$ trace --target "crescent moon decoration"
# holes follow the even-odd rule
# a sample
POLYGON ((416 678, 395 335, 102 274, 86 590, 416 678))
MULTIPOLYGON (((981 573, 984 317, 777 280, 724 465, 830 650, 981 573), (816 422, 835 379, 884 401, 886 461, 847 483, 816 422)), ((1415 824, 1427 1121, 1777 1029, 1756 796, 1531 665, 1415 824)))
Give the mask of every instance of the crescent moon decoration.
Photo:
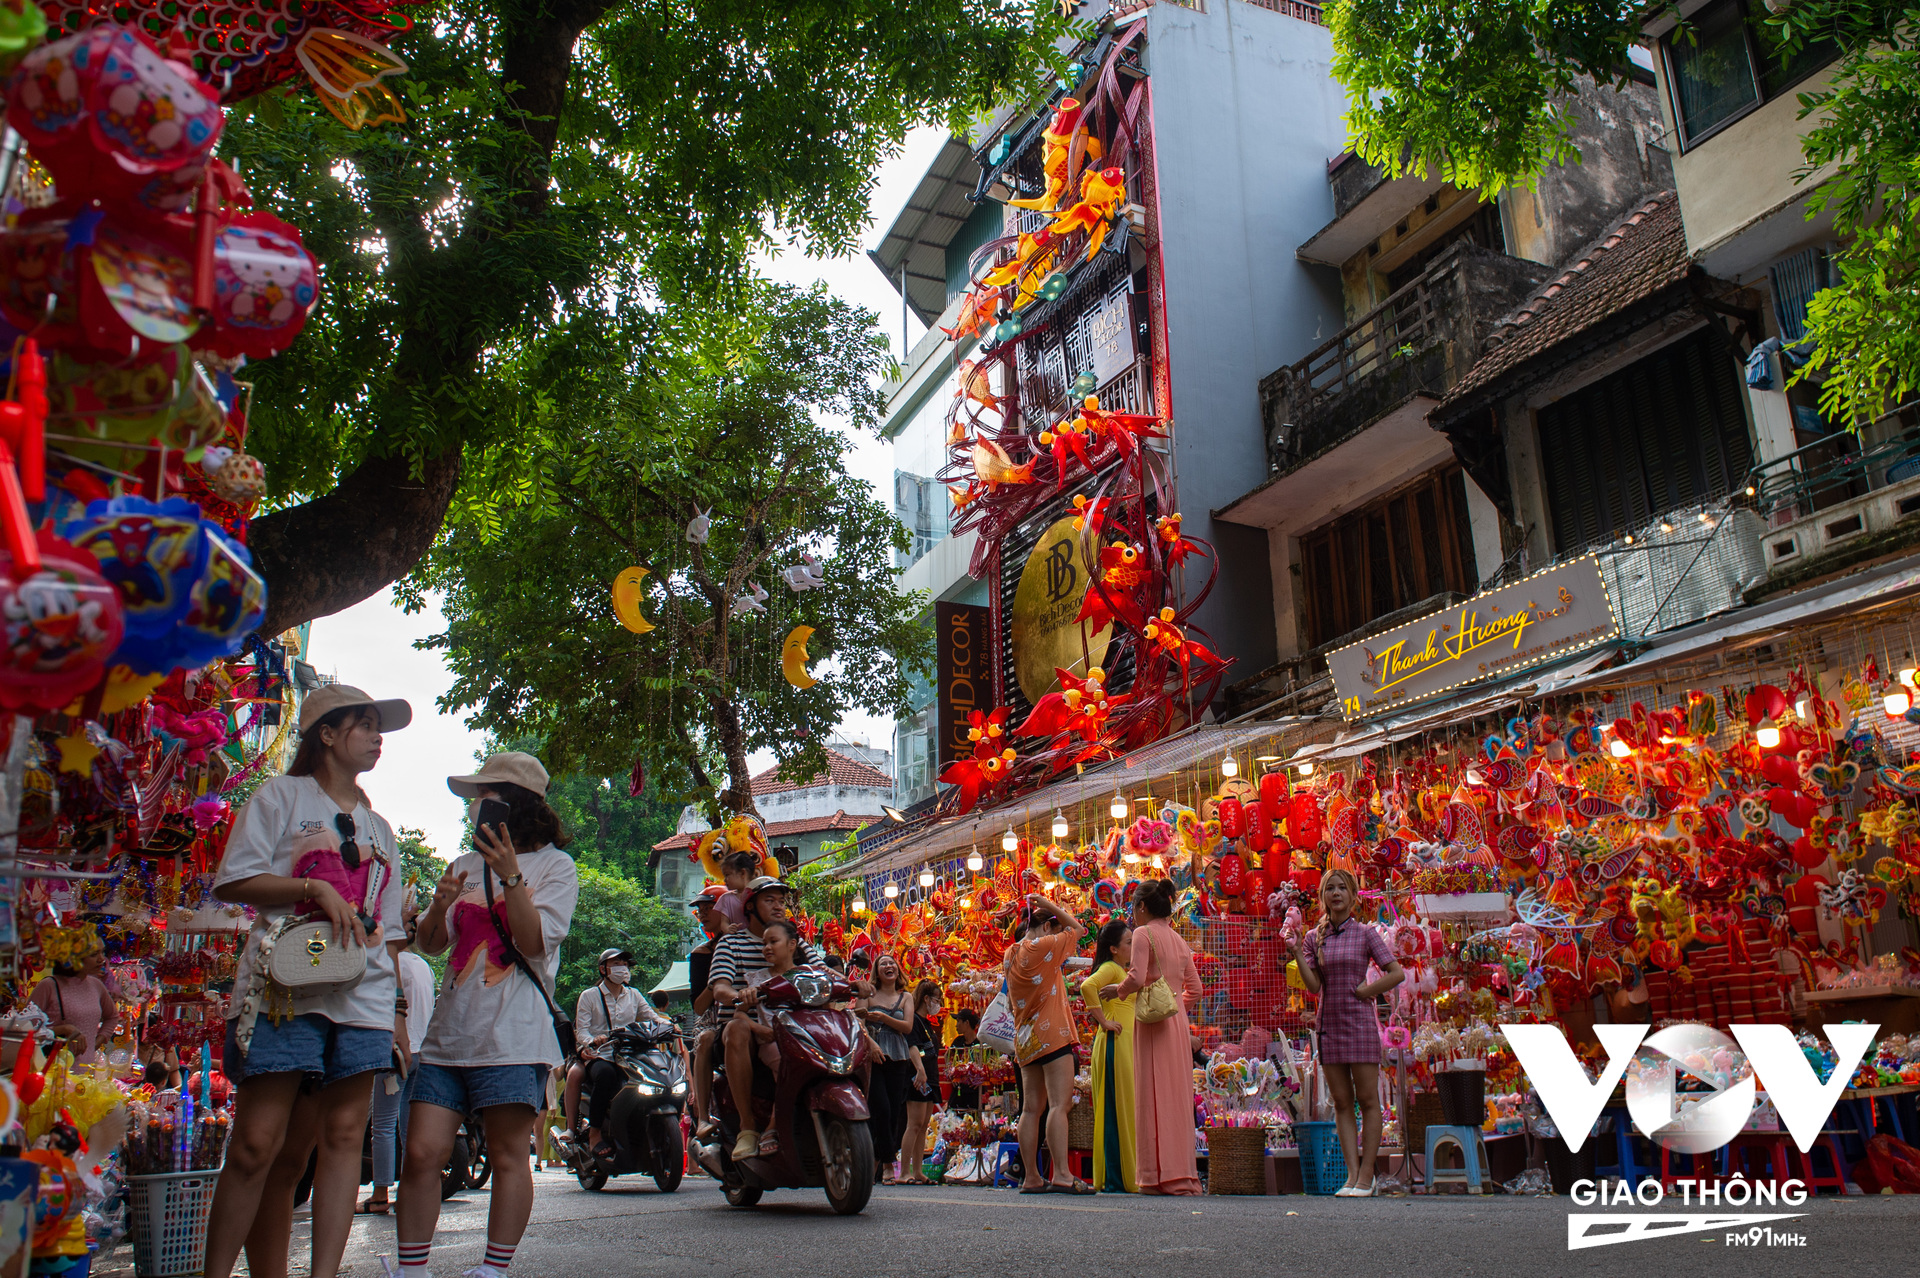
POLYGON ((783 641, 781 658, 783 673, 790 684, 799 689, 807 689, 817 682, 807 671, 807 642, 814 631, 813 627, 802 625, 794 628, 783 641))
POLYGON ((644 634, 654 629, 654 624, 646 620, 640 610, 643 594, 643 582, 649 570, 641 567, 629 567, 616 577, 612 586, 612 604, 615 615, 626 628, 637 634, 644 634))

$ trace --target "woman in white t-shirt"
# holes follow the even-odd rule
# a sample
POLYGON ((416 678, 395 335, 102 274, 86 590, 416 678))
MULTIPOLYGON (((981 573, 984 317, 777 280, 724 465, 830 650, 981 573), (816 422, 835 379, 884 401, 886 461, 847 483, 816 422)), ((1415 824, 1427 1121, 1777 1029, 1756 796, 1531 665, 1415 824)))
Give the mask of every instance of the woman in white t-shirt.
POLYGON ((301 707, 299 748, 286 774, 262 784, 236 818, 212 888, 220 900, 254 907, 255 923, 237 967, 222 1069, 239 1086, 231 1141, 210 1216, 204 1269, 209 1278, 227 1278, 244 1244, 252 1273, 285 1272, 296 1184, 316 1143, 311 1271, 315 1278, 334 1278, 351 1228, 373 1072, 391 1066, 397 1032, 395 953, 405 945, 397 846, 389 823, 372 811, 356 777, 378 763, 384 732, 406 727, 412 714, 405 700, 378 701, 357 689, 337 684, 312 692, 301 707), (366 975, 351 987, 315 997, 294 998, 268 981, 263 945, 288 915, 327 919, 335 934, 367 947, 366 975))
POLYGON ((428 955, 453 949, 416 1070, 409 1135, 396 1213, 400 1272, 407 1278, 423 1278, 440 1209, 439 1177, 463 1118, 478 1113, 494 1157, 485 1261, 468 1274, 496 1278, 507 1270, 530 1216, 534 1182, 527 1152, 538 1111, 545 1107, 545 1075, 564 1060, 553 1024, 551 993, 579 891, 576 866, 561 849, 569 838, 545 797, 550 777, 530 753, 510 752, 491 755, 477 774, 448 778, 452 791, 476 803, 475 850, 451 864, 419 924, 416 945, 428 955), (478 826, 478 800, 493 798, 508 804, 505 825, 478 826))

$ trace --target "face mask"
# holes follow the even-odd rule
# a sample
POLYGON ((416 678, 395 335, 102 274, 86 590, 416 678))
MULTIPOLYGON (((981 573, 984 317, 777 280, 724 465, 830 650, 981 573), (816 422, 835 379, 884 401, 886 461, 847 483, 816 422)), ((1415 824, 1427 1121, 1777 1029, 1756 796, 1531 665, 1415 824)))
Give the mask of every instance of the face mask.
POLYGON ((614 983, 624 985, 630 978, 630 968, 623 965, 613 965, 608 970, 609 977, 614 983))

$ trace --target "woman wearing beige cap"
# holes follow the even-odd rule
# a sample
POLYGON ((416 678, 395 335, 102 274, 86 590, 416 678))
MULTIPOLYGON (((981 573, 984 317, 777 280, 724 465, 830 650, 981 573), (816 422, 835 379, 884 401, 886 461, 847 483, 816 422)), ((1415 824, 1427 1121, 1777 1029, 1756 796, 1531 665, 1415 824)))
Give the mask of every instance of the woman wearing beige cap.
POLYGON ((407 726, 412 712, 404 700, 378 700, 355 688, 334 684, 308 695, 301 709, 299 747, 286 775, 265 781, 238 814, 213 884, 216 897, 255 908, 254 928, 239 960, 223 1058, 223 1071, 238 1084, 235 1120, 225 1168, 210 1216, 204 1271, 211 1278, 226 1278, 245 1244, 252 1274, 286 1273, 295 1186, 316 1143, 319 1155, 313 1187, 311 1272, 317 1278, 334 1278, 352 1222, 373 1071, 392 1067, 396 1024, 400 1024, 394 955, 406 945, 398 855, 392 828, 371 807, 356 778, 379 762, 384 734, 407 726), (267 975, 270 948, 289 915, 330 921, 333 936, 366 948, 366 973, 356 984, 311 997, 277 985, 267 975))
POLYGON ((449 777, 449 789, 474 803, 475 849, 452 862, 420 920, 415 944, 428 955, 452 950, 416 1073, 397 1217, 397 1248, 402 1276, 424 1278, 440 1210, 439 1177, 464 1117, 479 1114, 489 1149, 501 1152, 494 1160, 484 1263, 466 1274, 494 1278, 506 1273, 529 1219, 534 1188, 529 1160, 507 1154, 526 1150, 546 1094, 546 1074, 564 1060, 556 1032, 552 992, 578 894, 577 867, 562 849, 569 838, 545 797, 550 777, 530 753, 491 754, 477 774, 449 777), (504 821, 494 822, 487 800, 505 804, 504 821))

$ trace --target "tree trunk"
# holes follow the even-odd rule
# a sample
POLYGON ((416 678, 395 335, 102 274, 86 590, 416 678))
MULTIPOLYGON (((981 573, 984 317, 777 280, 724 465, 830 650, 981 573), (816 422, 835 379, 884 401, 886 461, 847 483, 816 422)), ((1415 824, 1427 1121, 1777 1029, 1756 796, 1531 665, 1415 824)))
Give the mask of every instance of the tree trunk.
POLYGON ((729 789, 718 796, 720 804, 727 811, 762 817, 751 790, 751 777, 746 757, 745 734, 736 707, 724 696, 708 695, 708 702, 728 767, 729 789))
POLYGON ((269 584, 268 611, 260 633, 270 636, 314 618, 336 612, 373 595, 411 570, 430 548, 441 527, 461 473, 461 454, 452 452, 427 460, 419 477, 412 475, 409 461, 401 455, 368 458, 326 495, 253 521, 248 540, 257 569, 269 584))

